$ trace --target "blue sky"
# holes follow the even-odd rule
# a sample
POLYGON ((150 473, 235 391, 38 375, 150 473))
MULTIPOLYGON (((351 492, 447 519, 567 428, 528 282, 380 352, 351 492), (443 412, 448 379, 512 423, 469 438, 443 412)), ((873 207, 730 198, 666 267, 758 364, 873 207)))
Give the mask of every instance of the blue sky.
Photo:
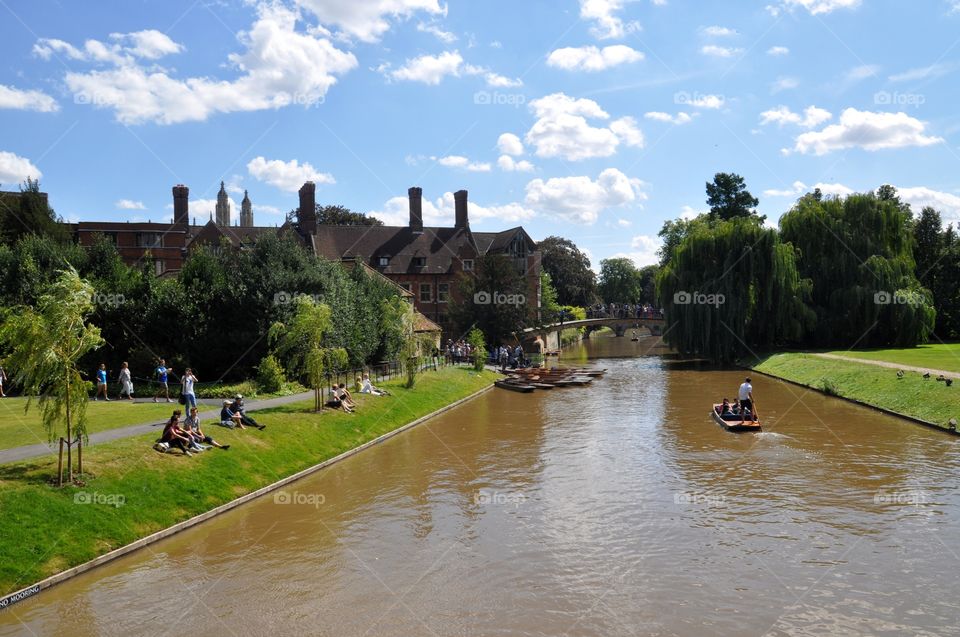
POLYGON ((555 234, 572 239, 594 259, 626 254, 642 265, 654 261, 662 221, 704 210, 704 185, 716 171, 739 172, 772 222, 815 184, 830 194, 864 191, 892 182, 914 206, 935 205, 949 221, 960 222, 960 81, 960 0, 777 0, 712 3, 689 0, 547 0, 466 2, 430 0, 277 0, 273 2, 155 1, 72 2, 0 0, 0 188, 12 189, 26 176, 38 176, 56 211, 69 220, 162 220, 171 217, 171 186, 190 185, 192 214, 205 222, 222 179, 229 185, 236 221, 244 188, 249 190, 258 226, 278 224, 296 204, 296 189, 308 178, 318 182, 318 201, 345 205, 395 223, 406 223, 406 188, 423 186, 427 225, 453 225, 453 190, 469 189, 473 230, 493 230, 523 224, 536 240, 555 234))

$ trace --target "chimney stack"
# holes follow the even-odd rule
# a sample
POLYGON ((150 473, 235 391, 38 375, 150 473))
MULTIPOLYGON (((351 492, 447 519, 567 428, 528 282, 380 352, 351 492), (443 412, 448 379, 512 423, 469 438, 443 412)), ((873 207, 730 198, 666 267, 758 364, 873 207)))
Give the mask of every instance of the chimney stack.
POLYGON ((460 229, 469 229, 468 212, 468 192, 465 190, 461 190, 454 193, 455 203, 455 228, 460 229))
POLYGON ((172 188, 174 203, 174 225, 189 226, 189 207, 188 203, 189 189, 186 185, 178 184, 172 188))
POLYGON ((317 224, 315 194, 315 183, 307 180, 299 190, 299 200, 298 219, 300 226, 302 232, 306 234, 315 234, 317 230, 317 224))
POLYGON ((423 232, 422 201, 422 188, 418 187, 412 187, 408 189, 409 207, 409 225, 411 232, 418 234, 423 232))

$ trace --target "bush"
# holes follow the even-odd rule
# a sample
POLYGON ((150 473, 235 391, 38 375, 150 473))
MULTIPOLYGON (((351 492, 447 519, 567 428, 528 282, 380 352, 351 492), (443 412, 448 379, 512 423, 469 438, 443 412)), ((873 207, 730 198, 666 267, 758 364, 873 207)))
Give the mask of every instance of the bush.
POLYGON ((836 382, 828 378, 823 378, 820 385, 821 385, 820 389, 826 394, 830 396, 838 397, 842 396, 839 387, 836 382))
POLYGON ((280 391, 283 387, 286 381, 283 368, 273 355, 267 355, 261 361, 257 368, 257 381, 261 390, 268 393, 275 393, 280 391))

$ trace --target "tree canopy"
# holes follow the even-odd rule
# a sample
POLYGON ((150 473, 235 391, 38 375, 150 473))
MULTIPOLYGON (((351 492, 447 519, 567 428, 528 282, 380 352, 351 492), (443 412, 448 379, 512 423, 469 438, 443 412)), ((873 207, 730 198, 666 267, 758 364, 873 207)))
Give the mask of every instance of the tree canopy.
POLYGON ((760 201, 747 190, 744 178, 734 173, 720 173, 715 174, 713 181, 706 183, 707 203, 710 207, 710 218, 727 221, 737 217, 756 216, 756 207, 760 201))
POLYGON ((541 252, 541 268, 550 275, 551 281, 557 293, 557 301, 562 305, 571 305, 584 307, 594 303, 596 292, 596 278, 589 259, 571 240, 556 236, 550 236, 538 243, 538 247, 541 252))

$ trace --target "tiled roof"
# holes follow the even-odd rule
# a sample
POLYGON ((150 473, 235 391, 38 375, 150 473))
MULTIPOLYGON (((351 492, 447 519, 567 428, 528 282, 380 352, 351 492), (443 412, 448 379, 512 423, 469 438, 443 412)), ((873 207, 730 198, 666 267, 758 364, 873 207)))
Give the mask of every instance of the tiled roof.
POLYGON ((475 253, 475 244, 469 230, 454 228, 426 227, 422 233, 413 233, 409 227, 385 226, 345 226, 321 225, 312 239, 316 253, 332 260, 339 260, 360 257, 385 274, 416 272, 433 273, 448 272, 454 259, 460 254, 475 253), (378 263, 381 256, 389 257, 389 264, 380 268, 378 263), (420 267, 414 265, 414 258, 424 258, 424 265, 420 267))

